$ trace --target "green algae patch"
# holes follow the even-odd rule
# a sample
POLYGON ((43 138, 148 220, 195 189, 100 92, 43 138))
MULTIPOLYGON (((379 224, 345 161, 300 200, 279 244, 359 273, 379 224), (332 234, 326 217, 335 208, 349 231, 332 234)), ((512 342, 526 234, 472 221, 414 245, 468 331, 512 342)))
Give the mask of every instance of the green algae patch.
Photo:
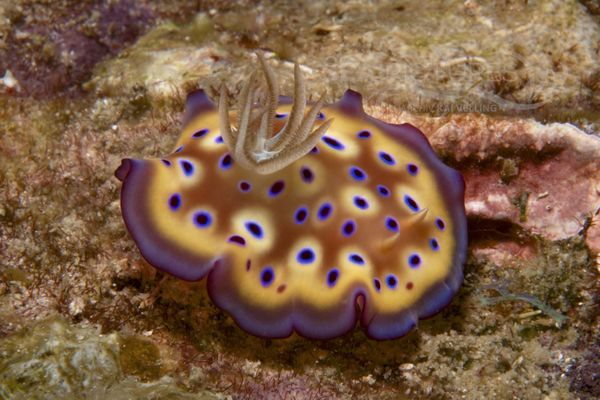
POLYGON ((0 275, 4 279, 8 282, 12 281, 15 282, 19 282, 22 284, 27 286, 31 282, 26 272, 16 268, 6 268, 0 275))
POLYGON ((159 379, 161 375, 161 369, 160 352, 156 345, 148 341, 134 337, 129 337, 120 339, 120 346, 119 361, 122 369, 125 374, 134 375, 138 377, 144 382, 159 379))

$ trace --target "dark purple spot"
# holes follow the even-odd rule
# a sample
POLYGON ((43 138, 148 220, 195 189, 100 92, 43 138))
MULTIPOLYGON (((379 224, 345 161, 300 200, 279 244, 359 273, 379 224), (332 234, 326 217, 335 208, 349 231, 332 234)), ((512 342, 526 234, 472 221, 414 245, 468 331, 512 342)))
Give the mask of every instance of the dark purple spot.
POLYGON ((313 181, 314 179, 314 175, 311 169, 307 167, 302 167, 300 171, 301 177, 304 182, 309 183, 313 181))
POLYGON ((225 169, 225 170, 230 169, 233 163, 233 160, 230 154, 228 153, 227 153, 223 156, 222 156, 219 162, 219 164, 220 168, 225 169))
POLYGON ((200 211, 198 212, 197 212, 193 215, 193 219, 196 226, 201 228, 205 228, 211 225, 212 221, 212 217, 211 217, 210 213, 209 213, 205 211, 200 211))
POLYGON ((365 262, 362 256, 361 256, 358 254, 354 253, 349 255, 349 260, 354 263, 358 265, 364 265, 365 263, 365 262))
POLYGON ((331 203, 325 203, 319 208, 318 213, 318 218, 321 220, 326 220, 330 215, 332 211, 332 207, 331 203))
POLYGON ((259 239, 262 239, 264 234, 262 228, 258 223, 251 221, 250 222, 246 222, 245 226, 249 233, 250 232, 255 238, 259 239))
POLYGON ((175 153, 178 153, 182 151, 184 147, 183 145, 181 146, 179 146, 175 151, 175 153))
POLYGON ((240 181, 239 184, 239 189, 243 192, 247 192, 251 190, 251 185, 249 182, 245 181, 240 181))
POLYGON ((229 237, 228 241, 231 243, 240 244, 238 245, 245 246, 246 242, 244 238, 238 235, 233 235, 229 237))
POLYGON ((354 196, 353 200, 356 207, 363 210, 367 209, 369 206, 369 205, 366 199, 360 196, 354 196))
POLYGON ((215 141, 215 143, 219 144, 224 143, 222 136, 217 136, 214 141, 215 141))
POLYGON ((408 259, 409 264, 411 268, 417 268, 419 267, 421 263, 421 259, 419 255, 415 253, 416 254, 411 254, 408 259))
POLYGON ((410 163, 407 165, 407 169, 410 175, 415 176, 418 172, 419 169, 418 166, 412 163, 410 163))
POLYGON ((189 176, 188 177, 192 175, 194 171, 194 167, 192 163, 190 161, 186 160, 180 160, 180 165, 183 171, 185 176, 189 176))
POLYGON ((181 205, 181 198, 180 194, 176 193, 176 194, 171 195, 168 202, 170 208, 174 211, 178 209, 181 205))
POLYGON ((391 274, 389 274, 386 278, 386 283, 389 288, 394 289, 395 289, 398 283, 398 281, 395 275, 391 274))
POLYGON ((325 118, 325 114, 321 112, 318 112, 316 119, 320 120, 324 120, 325 118))
POLYGON ((171 162, 170 161, 165 159, 161 159, 162 163, 167 166, 171 166, 171 162))
POLYGON ((344 145, 342 143, 335 139, 331 137, 327 136, 323 136, 322 139, 323 143, 324 142, 330 147, 336 150, 342 150, 344 149, 344 145))
POLYGON ((360 168, 355 166, 351 166, 349 170, 351 176, 354 180, 359 181, 363 181, 365 180, 367 176, 365 172, 360 168))
POLYGON ((379 279, 378 278, 374 278, 373 281, 374 286, 377 292, 381 291, 381 283, 379 279))
POLYGON ((287 117, 289 115, 286 113, 276 113, 275 118, 279 119, 283 119, 287 117))
POLYGON ((395 161, 393 157, 387 153, 383 151, 380 151, 379 153, 379 157, 385 164, 390 165, 395 165, 395 161))
POLYGON ((442 231, 445 229, 445 223, 442 218, 437 218, 435 221, 435 223, 438 229, 442 231))
POLYGON ((294 218, 297 224, 301 224, 305 222, 308 216, 308 209, 305 207, 301 207, 297 209, 295 213, 294 218))
POLYGON ((309 248, 304 248, 298 253, 297 257, 297 261, 301 264, 309 264, 315 261, 315 254, 313 250, 309 248))
POLYGON ((371 137, 371 132, 367 130, 362 130, 357 133, 357 136, 362 139, 366 139, 371 137))
POLYGON ((396 219, 392 217, 387 217, 385 223, 387 229, 393 232, 397 233, 399 230, 399 225, 396 219))
POLYGON ((349 237, 353 235, 355 231, 356 226, 355 222, 351 220, 347 220, 342 226, 342 234, 347 237, 349 237))
POLYGON ((327 283, 329 287, 333 287, 335 284, 339 276, 339 270, 336 268, 329 270, 327 277, 327 283))
POLYGON ((270 267, 266 267, 262 270, 261 275, 261 282, 264 287, 268 287, 273 281, 275 276, 274 273, 273 269, 270 267))
POLYGON ((431 238, 429 242, 430 246, 433 251, 438 251, 439 249, 439 244, 436 238, 431 238))
POLYGON ((413 211, 415 212, 419 211, 419 207, 417 203, 411 196, 407 195, 404 196, 404 201, 407 206, 413 211))
POLYGON ((272 184, 269 190, 269 196, 273 197, 277 196, 283 191, 285 187, 285 183, 283 180, 279 180, 272 184))
POLYGON ((386 186, 382 185, 378 185, 377 188, 379 194, 383 197, 388 197, 390 196, 390 192, 388 188, 386 186))
POLYGON ((318 146, 317 148, 316 146, 312 148, 310 152, 314 154, 318 154, 319 152, 318 146))
POLYGON ((202 129, 193 133, 192 136, 194 138, 199 138, 204 136, 210 131, 207 129, 202 129))

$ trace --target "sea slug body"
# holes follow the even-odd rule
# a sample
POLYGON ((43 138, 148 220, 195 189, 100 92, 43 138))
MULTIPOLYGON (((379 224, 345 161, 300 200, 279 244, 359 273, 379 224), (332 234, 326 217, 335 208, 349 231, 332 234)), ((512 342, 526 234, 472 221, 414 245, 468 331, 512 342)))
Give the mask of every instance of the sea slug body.
POLYGON ((354 329, 358 320, 371 339, 390 339, 406 335, 420 319, 433 315, 449 303, 462 282, 467 240, 463 179, 459 173, 441 162, 420 130, 408 124, 391 125, 364 114, 360 95, 349 89, 338 103, 313 107, 311 120, 293 117, 300 106, 279 101, 254 119, 248 111, 246 129, 259 126, 270 135, 283 130, 292 123, 304 132, 301 139, 287 140, 296 148, 285 157, 279 157, 270 136, 247 139, 239 124, 223 127, 224 120, 236 114, 219 110, 202 90, 188 95, 185 126, 172 154, 161 159, 140 160, 124 159, 115 174, 122 181, 121 206, 126 226, 145 259, 156 268, 185 280, 208 279, 208 294, 217 305, 228 312, 243 329, 260 337, 281 338, 296 333, 309 338, 325 339, 336 337, 354 329), (258 171, 271 157, 273 161, 268 168, 258 171), (242 139, 252 141, 237 145, 242 139))

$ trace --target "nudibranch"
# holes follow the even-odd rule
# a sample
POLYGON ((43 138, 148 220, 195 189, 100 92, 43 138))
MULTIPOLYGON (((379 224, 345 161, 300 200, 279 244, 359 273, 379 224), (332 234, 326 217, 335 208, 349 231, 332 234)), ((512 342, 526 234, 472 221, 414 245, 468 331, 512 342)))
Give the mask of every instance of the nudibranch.
POLYGON ((276 80, 266 62, 260 58, 267 87, 258 106, 255 101, 259 87, 254 73, 240 94, 240 109, 230 113, 223 90, 218 109, 202 90, 192 92, 187 100, 183 131, 172 154, 162 159, 138 160, 124 159, 114 175, 122 181, 121 206, 124 220, 143 257, 157 269, 191 282, 207 277, 208 294, 217 306, 227 311, 241 328, 260 337, 283 338, 295 332, 304 337, 322 339, 337 337, 353 329, 359 320, 369 338, 390 339, 406 335, 420 319, 431 316, 447 305, 462 283, 467 241, 463 176, 444 164, 436 155, 424 135, 410 124, 388 124, 365 114, 360 94, 349 89, 336 104, 324 105, 321 98, 308 112, 300 69, 295 66, 295 101, 278 97, 276 80))

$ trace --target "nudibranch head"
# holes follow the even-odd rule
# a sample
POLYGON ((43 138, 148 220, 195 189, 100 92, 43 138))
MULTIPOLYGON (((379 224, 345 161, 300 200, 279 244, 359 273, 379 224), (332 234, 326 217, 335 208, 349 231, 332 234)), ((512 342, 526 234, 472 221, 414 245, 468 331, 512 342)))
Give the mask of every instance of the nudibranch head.
MULTIPOLYGON (((122 182, 121 205, 125 223, 145 259, 156 268, 186 280, 208 279, 208 292, 214 302, 229 313, 243 329, 258 336, 276 338, 289 336, 294 332, 309 338, 332 338, 353 330, 358 320, 369 337, 377 339, 397 338, 408 333, 421 318, 431 316, 448 304, 462 282, 467 243, 463 180, 460 174, 440 161, 421 132, 410 124, 394 125, 385 123, 364 114, 360 94, 349 90, 338 103, 317 108, 313 132, 325 125, 313 150, 269 174, 259 173, 239 164, 223 137, 232 134, 223 124, 224 117, 202 91, 193 92, 188 98, 185 126, 172 154, 162 159, 142 160, 125 159, 115 174, 122 182)), ((279 104, 273 109, 272 132, 282 131, 294 105, 279 104)))

